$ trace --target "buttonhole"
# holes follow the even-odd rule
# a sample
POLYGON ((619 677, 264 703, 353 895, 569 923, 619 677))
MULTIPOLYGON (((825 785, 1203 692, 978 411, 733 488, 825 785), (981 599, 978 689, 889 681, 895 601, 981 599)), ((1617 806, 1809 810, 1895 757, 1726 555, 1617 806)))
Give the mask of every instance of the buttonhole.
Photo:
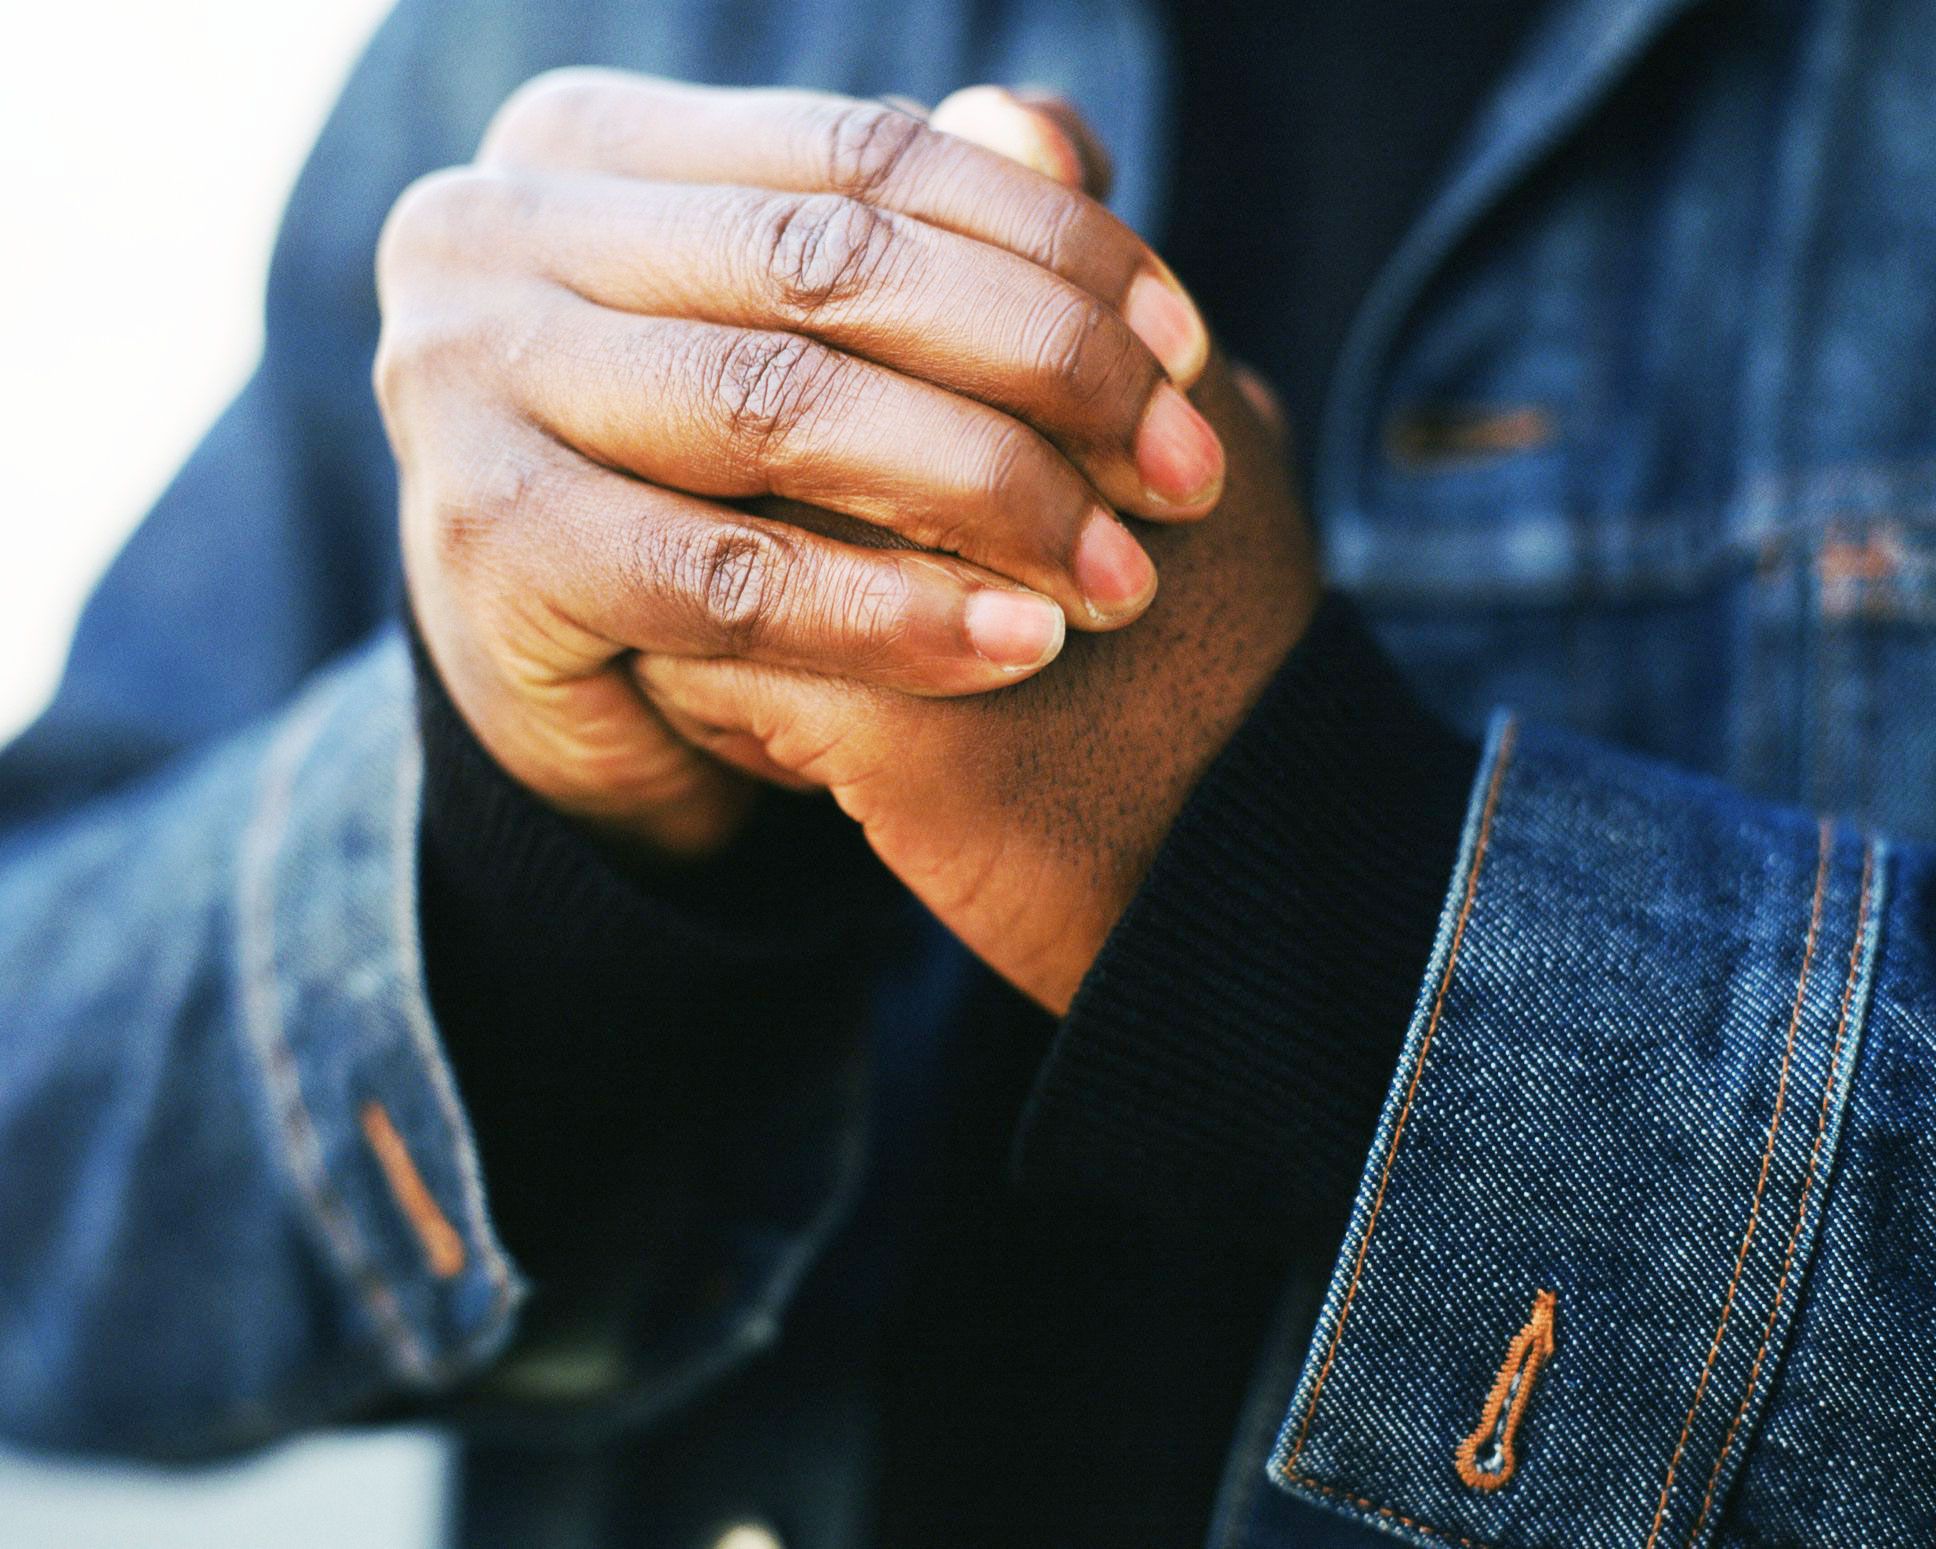
POLYGON ((1386 437, 1388 454, 1399 465, 1423 472, 1444 464, 1499 457, 1533 450, 1552 441, 1558 432, 1554 416, 1537 405, 1510 407, 1447 404, 1422 406, 1402 412, 1391 420, 1386 437))
POLYGON ((1517 1469, 1517 1435, 1532 1393, 1555 1348, 1554 1323, 1556 1296, 1543 1288, 1535 1293, 1529 1318, 1512 1339, 1486 1399, 1478 1424, 1460 1443, 1453 1458, 1460 1480, 1473 1489, 1490 1492, 1505 1486, 1517 1469))
POLYGON ((467 1257, 464 1241, 438 1205, 386 1108, 380 1102, 368 1101, 360 1108, 360 1125, 369 1146, 379 1162, 396 1203, 417 1236, 430 1271, 440 1279, 449 1279, 463 1271, 467 1257))

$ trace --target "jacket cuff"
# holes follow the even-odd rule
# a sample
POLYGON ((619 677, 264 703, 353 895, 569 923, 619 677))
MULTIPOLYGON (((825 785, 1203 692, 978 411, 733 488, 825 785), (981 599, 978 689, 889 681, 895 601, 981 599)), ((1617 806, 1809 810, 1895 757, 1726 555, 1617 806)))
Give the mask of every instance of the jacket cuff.
POLYGON ((412 726, 409 668, 401 640, 390 630, 344 664, 322 675, 275 724, 246 821, 238 866, 239 1001, 245 1041, 259 1071, 263 1114, 324 1261, 330 1264, 365 1335, 381 1350, 395 1389, 428 1392, 488 1363, 508 1340, 525 1288, 488 1218, 473 1137, 428 1013, 416 927, 416 841, 421 762, 412 726))
POLYGON ((1500 721, 1488 749, 1430 963, 1339 1256, 1269 1471, 1279 1489, 1323 1503, 1419 1545, 1474 1544, 1520 1549, 1566 1540, 1703 1546, 1715 1540, 1733 1476, 1769 1400, 1818 1234, 1869 999, 1890 867, 1862 834, 1570 736, 1500 721))
POLYGON ((1346 599, 1331 595, 1248 719, 1187 803, 1141 888, 1086 979, 1048 1057, 1021 1129, 1017 1168, 1029 1188, 1075 1192, 1168 1229, 1242 1234, 1277 1254, 1298 1243, 1335 1244, 1403 1037, 1456 851, 1478 751, 1419 705, 1346 599))

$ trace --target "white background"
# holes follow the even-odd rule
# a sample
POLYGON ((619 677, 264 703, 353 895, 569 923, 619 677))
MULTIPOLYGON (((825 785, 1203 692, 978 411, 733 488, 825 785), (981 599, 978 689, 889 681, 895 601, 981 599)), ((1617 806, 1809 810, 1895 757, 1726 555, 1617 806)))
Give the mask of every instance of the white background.
POLYGON ((73 616, 92 579, 239 382, 258 350, 260 305, 269 246, 282 201, 349 64, 384 8, 384 0, 11 0, 0 7, 0 187, 6 191, 0 235, 0 528, 0 735, 13 729, 48 693, 73 616))
MULTIPOLYGON (((383 9, 382 0, 23 0, 0 7, 0 189, 0 468, 0 739, 24 721, 50 693, 73 618, 94 576, 241 379, 259 347, 259 312, 267 255, 280 205, 347 67, 383 9)), ((32 1463, 0 1455, 0 1546, 18 1549, 425 1549, 440 1537, 442 1448, 428 1436, 394 1433, 307 1442, 265 1460, 200 1475, 32 1463)))

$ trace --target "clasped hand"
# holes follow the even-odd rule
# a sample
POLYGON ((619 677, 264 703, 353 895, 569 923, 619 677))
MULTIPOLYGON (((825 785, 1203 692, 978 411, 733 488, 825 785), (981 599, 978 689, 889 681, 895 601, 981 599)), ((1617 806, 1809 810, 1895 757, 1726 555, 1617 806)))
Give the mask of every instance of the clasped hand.
POLYGON ((1167 266, 1091 196, 1098 159, 1067 110, 982 88, 948 99, 929 122, 887 106, 806 93, 695 88, 606 71, 542 76, 500 110, 474 165, 422 180, 396 206, 378 252, 384 327, 375 380, 401 473, 403 558, 416 622, 454 701, 495 759, 544 800, 624 841, 699 856, 731 836, 758 778, 829 789, 891 869, 980 956, 1046 1006, 1063 1010, 1194 784, 1300 634, 1316 602, 1316 570, 1273 425, 1226 365, 1167 266))

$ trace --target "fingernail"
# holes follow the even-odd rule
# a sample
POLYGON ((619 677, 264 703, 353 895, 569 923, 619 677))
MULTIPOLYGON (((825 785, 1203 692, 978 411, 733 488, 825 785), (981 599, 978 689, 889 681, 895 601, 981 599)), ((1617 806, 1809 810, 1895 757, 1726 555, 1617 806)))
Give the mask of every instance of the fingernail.
POLYGON ((964 625, 970 641, 977 653, 988 662, 1010 672, 1032 669, 1048 662, 1061 650, 1066 626, 1061 609, 1048 599, 1029 592, 982 589, 970 595, 964 607, 964 625))
POLYGON ((1123 303, 1123 317, 1133 332, 1147 345, 1174 381, 1186 386, 1193 384, 1207 363, 1209 336, 1194 306, 1167 271, 1145 267, 1132 282, 1123 303))
POLYGON ((1134 446, 1137 468, 1150 494, 1165 503, 1185 507, 1199 505, 1214 495, 1224 475, 1224 456, 1220 441, 1207 421, 1172 384, 1164 383, 1153 393, 1134 446))
POLYGON ((1091 614, 1099 623, 1141 608, 1157 582, 1155 568, 1141 545, 1111 513, 1099 510, 1087 520, 1078 538, 1073 560, 1075 578, 1091 614))

